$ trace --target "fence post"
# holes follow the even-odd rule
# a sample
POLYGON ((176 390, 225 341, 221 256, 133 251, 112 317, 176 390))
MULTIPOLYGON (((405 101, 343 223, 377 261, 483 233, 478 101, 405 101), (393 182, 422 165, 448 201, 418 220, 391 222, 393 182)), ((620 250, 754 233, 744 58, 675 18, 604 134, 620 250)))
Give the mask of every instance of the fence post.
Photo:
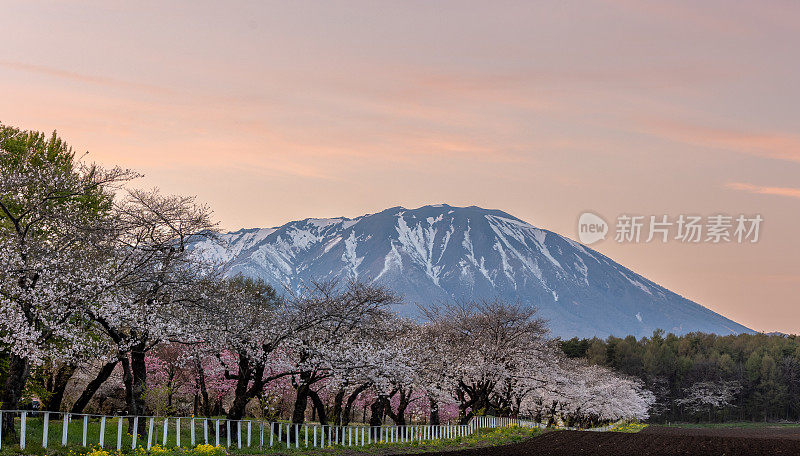
POLYGON ((249 419, 247 422, 247 447, 249 448, 251 445, 251 422, 249 419))
POLYGON ((168 430, 168 418, 165 417, 164 420, 163 427, 162 446, 165 447, 167 446, 168 430))
POLYGON ((190 443, 192 447, 195 447, 195 418, 191 416, 190 424, 191 428, 190 429, 190 443))
POLYGON ((135 415, 134 420, 134 428, 131 435, 132 435, 132 440, 131 447, 132 449, 136 449, 136 443, 138 431, 138 421, 139 417, 135 415))
MULTIPOLYGON (((43 420, 43 427, 42 446, 45 450, 47 447, 48 442, 49 420, 49 416, 50 412, 45 410, 43 420)), ((2 421, 0 418, 0 423, 2 423, 2 421)))
POLYGON ((308 425, 305 425, 304 423, 304 427, 305 441, 304 443, 306 448, 308 447, 308 425))
POLYGON ((204 435, 204 443, 207 444, 208 444, 208 420, 206 417, 203 421, 204 435))
POLYGON ((82 446, 85 447, 87 446, 87 437, 88 419, 88 415, 84 415, 83 417, 82 438, 82 446))
POLYGON ((219 446, 219 428, 220 424, 218 419, 216 420, 215 433, 215 446, 219 446))
POLYGON ((101 418, 99 444, 100 448, 104 448, 105 432, 106 417, 104 414, 101 418))
POLYGON ((227 447, 230 447, 231 445, 231 431, 230 420, 226 420, 227 442, 227 447))
POLYGON ((269 446, 271 447, 273 446, 274 430, 274 423, 271 422, 269 423, 270 427, 269 446))
POLYGON ((300 439, 299 438, 299 425, 295 424, 295 448, 299 448, 300 439))
MULTIPOLYGON (((121 451, 122 441, 122 435, 123 427, 122 416, 118 417, 117 428, 117 451, 121 451)), ((64 427, 64 436, 66 436, 66 424, 64 427)), ((63 439, 66 440, 66 437, 63 439)))
POLYGON ((20 449, 23 450, 25 449, 26 440, 26 422, 27 412, 23 411, 22 413, 21 411, 20 438, 20 449))
POLYGON ((148 429, 147 444, 146 448, 148 451, 151 449, 152 445, 154 426, 154 417, 150 417, 148 425, 148 429))
POLYGON ((237 439, 237 448, 241 450, 241 420, 236 421, 237 439))
POLYGON ((176 417, 176 447, 180 447, 181 428, 180 427, 180 417, 176 417))

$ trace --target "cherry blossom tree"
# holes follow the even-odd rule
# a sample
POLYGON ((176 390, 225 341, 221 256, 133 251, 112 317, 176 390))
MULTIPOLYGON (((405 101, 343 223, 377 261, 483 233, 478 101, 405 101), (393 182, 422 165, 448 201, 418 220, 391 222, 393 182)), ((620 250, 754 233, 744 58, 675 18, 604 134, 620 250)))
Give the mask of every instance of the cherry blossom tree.
POLYGON ((462 423, 466 423, 476 414, 509 414, 511 409, 510 398, 504 390, 523 374, 520 368, 525 366, 524 360, 535 359, 542 350, 544 338, 547 331, 544 321, 535 317, 535 308, 525 308, 499 301, 480 301, 430 306, 424 309, 431 332, 436 335, 429 349, 446 362, 446 370, 453 393, 458 401, 462 423))
MULTIPOLYGON (((213 354, 224 369, 224 378, 235 383, 233 402, 227 414, 227 418, 237 420, 243 418, 248 402, 262 395, 265 385, 272 381, 291 374, 281 364, 275 353, 295 331, 314 324, 314 320, 305 320, 291 309, 286 300, 279 297, 273 288, 260 280, 238 276, 233 278, 204 282, 205 296, 202 315, 198 320, 207 355, 213 354)), ((200 371, 201 381, 205 381, 200 371)))
POLYGON ((109 259, 104 267, 107 287, 97 300, 97 304, 88 311, 94 321, 115 347, 110 356, 115 356, 121 365, 129 415, 144 415, 148 413, 144 397, 147 386, 146 353, 161 343, 167 341, 187 343, 199 343, 197 324, 206 318, 199 304, 204 298, 201 283, 209 268, 189 253, 188 247, 192 242, 213 234, 215 224, 211 221, 209 208, 196 203, 193 197, 163 195, 156 189, 148 191, 128 190, 126 196, 114 204, 114 240, 108 245, 109 259))
POLYGON ((386 320, 389 314, 389 305, 397 302, 399 297, 382 287, 353 280, 343 285, 336 282, 312 283, 292 298, 293 312, 302 316, 302 320, 316 322, 296 332, 287 341, 286 347, 282 353, 292 372, 292 382, 296 391, 295 403, 292 419, 292 423, 304 423, 309 398, 321 421, 326 424, 328 413, 316 386, 329 381, 340 381, 365 373, 387 359, 379 349, 382 330, 387 329, 386 320), (362 371, 358 375, 353 371, 362 371))
POLYGON ((684 390, 684 397, 678 400, 677 403, 686 407, 692 413, 701 413, 708 412, 710 421, 714 410, 730 407, 742 388, 740 383, 735 381, 717 381, 715 382, 696 382, 684 390))
MULTIPOLYGON (((70 359, 84 352, 98 348, 85 312, 87 306, 105 286, 104 277, 97 272, 103 259, 103 251, 99 248, 106 240, 109 233, 113 192, 118 185, 134 177, 133 173, 117 168, 107 170, 87 164, 76 158, 71 148, 54 134, 49 138, 40 133, 23 131, 0 124, 0 271, 0 341, 10 353, 9 371, 1 400, 5 409, 16 409, 33 365, 38 365, 48 359, 70 359)), ((14 436, 14 426, 10 416, 3 423, 3 435, 14 436)))

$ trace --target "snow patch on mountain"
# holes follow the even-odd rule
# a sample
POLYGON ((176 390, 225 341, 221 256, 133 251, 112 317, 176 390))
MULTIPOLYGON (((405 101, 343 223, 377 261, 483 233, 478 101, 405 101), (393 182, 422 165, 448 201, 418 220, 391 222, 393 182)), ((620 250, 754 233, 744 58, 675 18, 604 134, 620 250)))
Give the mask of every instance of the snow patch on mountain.
MULTIPOLYGON (((500 299, 537 307, 539 314, 548 320, 552 334, 562 337, 624 335, 649 336, 656 327, 679 333, 697 331, 730 334, 753 331, 670 291, 616 263, 604 255, 570 239, 531 225, 505 212, 474 207, 455 207, 443 204, 412 209, 396 207, 354 218, 304 219, 273 228, 240 230, 196 243, 191 248, 202 260, 220 265, 227 275, 241 274, 262 278, 279 290, 297 290, 310 280, 359 278, 386 285, 403 295, 408 304, 467 299, 500 299)), ((414 318, 419 317, 414 305, 398 307, 401 314, 414 318)))

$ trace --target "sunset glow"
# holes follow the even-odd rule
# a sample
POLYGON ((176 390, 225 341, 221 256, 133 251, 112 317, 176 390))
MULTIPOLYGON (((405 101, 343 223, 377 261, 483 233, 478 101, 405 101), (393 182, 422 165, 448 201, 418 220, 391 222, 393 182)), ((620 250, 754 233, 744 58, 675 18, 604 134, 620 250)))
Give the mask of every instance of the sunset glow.
POLYGON ((764 222, 759 242, 751 244, 617 244, 610 238, 591 247, 655 282, 755 330, 800 333, 800 235, 800 58, 800 3, 787 1, 768 8, 757 2, 636 2, 609 0, 570 3, 509 2, 142 2, 134 9, 122 2, 79 3, 36 1, 4 4, 0 22, 4 44, 0 53, 0 122, 22 128, 60 133, 77 151, 88 151, 87 160, 134 169, 146 175, 137 185, 193 196, 210 205, 224 230, 271 226, 309 217, 353 217, 400 205, 410 208, 436 203, 501 209, 541 228, 575 239, 578 215, 588 210, 612 219, 619 214, 761 214, 764 222))

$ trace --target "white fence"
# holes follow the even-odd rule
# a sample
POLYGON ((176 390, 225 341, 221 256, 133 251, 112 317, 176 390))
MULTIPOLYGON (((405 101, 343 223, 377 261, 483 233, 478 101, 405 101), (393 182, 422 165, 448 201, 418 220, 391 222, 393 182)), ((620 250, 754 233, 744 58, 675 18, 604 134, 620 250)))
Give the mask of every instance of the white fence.
MULTIPOLYGON (((516 426, 532 428, 537 428, 544 429, 549 427, 545 424, 534 421, 521 419, 499 417, 487 416, 478 416, 472 419, 478 428, 490 428, 516 426)), ((579 430, 601 432, 609 431, 624 422, 624 419, 601 427, 586 428, 555 426, 554 429, 563 430, 579 430)))
MULTIPOLYGON (((158 444, 165 447, 193 447, 200 444, 208 444, 230 448, 281 447, 288 449, 362 446, 376 444, 423 442, 458 438, 471 435, 478 429, 516 426, 534 428, 547 428, 544 424, 528 420, 487 416, 474 417, 467 425, 444 425, 368 426, 324 426, 316 424, 296 424, 247 419, 229 420, 222 418, 138 416, 134 417, 51 412, 10 411, 2 410, 0 414, 0 421, 11 418, 18 422, 19 449, 34 445, 46 448, 50 445, 74 445, 121 449, 142 447, 147 450, 158 444)), ((603 431, 614 427, 616 423, 605 427, 588 430, 603 431)), ((0 427, 0 449, 3 440, 0 427)))
MULTIPOLYGON (((96 446, 120 450, 124 447, 133 449, 140 446, 148 450, 155 445, 193 447, 199 444, 208 444, 233 448, 275 447, 280 446, 288 449, 361 446, 375 444, 421 442, 456 438, 471 435, 477 427, 473 422, 466 425, 451 425, 363 426, 325 426, 314 424, 296 424, 247 419, 229 420, 222 418, 139 416, 131 417, 51 412, 10 411, 2 410, 0 414, 0 419, 8 419, 9 413, 17 423, 20 450, 34 443, 44 448, 54 444, 66 445, 96 446)), ((0 429, 0 449, 2 446, 2 434, 0 429)))

